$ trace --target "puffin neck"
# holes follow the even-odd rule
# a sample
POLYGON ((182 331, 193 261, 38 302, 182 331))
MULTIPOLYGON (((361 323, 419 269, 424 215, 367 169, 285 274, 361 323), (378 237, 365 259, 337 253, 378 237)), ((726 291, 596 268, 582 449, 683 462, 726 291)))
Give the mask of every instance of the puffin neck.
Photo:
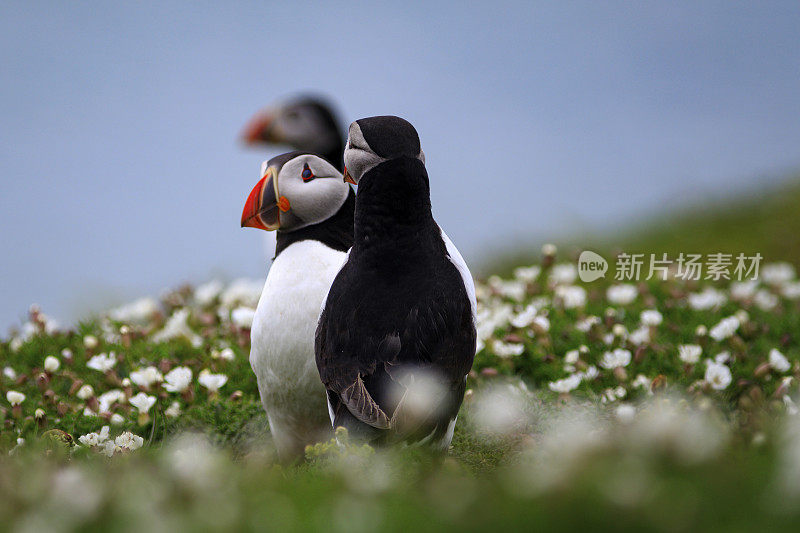
POLYGON ((364 174, 359 181, 359 191, 356 198, 354 247, 361 248, 386 240, 393 241, 405 238, 414 239, 416 234, 433 223, 431 211, 429 182, 424 164, 416 158, 402 157, 383 162, 364 174))
POLYGON ((275 258, 291 244, 305 240, 316 240, 335 250, 345 252, 353 245, 353 221, 356 202, 354 191, 350 188, 345 201, 336 214, 322 222, 289 232, 277 231, 275 258))
POLYGON ((345 141, 337 130, 336 135, 337 142, 331 149, 320 155, 327 161, 333 165, 339 172, 343 172, 344 167, 343 156, 345 141))

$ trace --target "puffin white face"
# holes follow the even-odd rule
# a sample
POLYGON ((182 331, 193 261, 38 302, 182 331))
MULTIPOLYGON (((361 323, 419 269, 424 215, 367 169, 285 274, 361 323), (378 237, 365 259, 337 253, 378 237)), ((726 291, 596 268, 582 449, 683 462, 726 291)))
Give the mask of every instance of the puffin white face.
POLYGON ((327 106, 317 99, 301 99, 265 109, 256 114, 244 129, 243 138, 249 144, 263 143, 270 144, 287 144, 299 150, 315 153, 324 153, 335 148, 340 141, 337 122, 327 106))
POLYGON ((315 155, 298 152, 291 152, 276 157, 262 164, 261 178, 249 195, 242 214, 241 223, 242 227, 253 227, 266 230, 292 231, 324 221, 337 213, 347 198, 350 186, 343 182, 342 176, 330 163, 315 155))
POLYGON ((425 163, 425 157, 420 145, 419 138, 416 131, 410 123, 398 117, 390 116, 379 116, 359 120, 351 123, 348 133, 348 138, 344 153, 344 180, 357 185, 362 176, 382 162, 402 156, 414 157, 425 163))

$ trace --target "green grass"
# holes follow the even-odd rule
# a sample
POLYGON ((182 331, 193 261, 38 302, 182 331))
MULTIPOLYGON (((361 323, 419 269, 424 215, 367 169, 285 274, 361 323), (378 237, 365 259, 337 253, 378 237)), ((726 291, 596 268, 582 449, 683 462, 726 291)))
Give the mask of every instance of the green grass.
MULTIPOLYGON (((733 197, 714 202, 691 205, 680 209, 654 213, 639 221, 633 221, 612 235, 598 234, 583 236, 563 236, 557 241, 563 249, 572 253, 585 249, 595 250, 607 257, 619 251, 630 253, 667 253, 672 259, 682 252, 707 254, 716 252, 752 254, 758 252, 769 262, 787 261, 800 266, 800 241, 797 237, 800 226, 800 178, 793 178, 779 184, 746 191, 733 197)), ((538 247, 533 245, 498 252, 499 258, 481 267, 483 272, 509 275, 514 267, 539 261, 538 247)))

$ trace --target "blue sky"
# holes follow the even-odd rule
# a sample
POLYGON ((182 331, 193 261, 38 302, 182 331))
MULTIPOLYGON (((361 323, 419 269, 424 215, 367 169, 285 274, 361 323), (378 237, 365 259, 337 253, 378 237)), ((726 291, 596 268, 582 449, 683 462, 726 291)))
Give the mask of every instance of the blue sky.
POLYGON ((253 112, 273 100, 305 89, 325 93, 338 102, 344 121, 377 114, 400 114, 417 126, 427 158, 435 215, 471 263, 478 265, 500 247, 614 226, 664 207, 720 196, 800 170, 800 5, 796 2, 618 2, 498 2, 454 7, 433 3, 318 5, 303 2, 151 3, 6 2, 0 18, 0 169, 1 331, 20 320, 32 301, 60 320, 70 320, 93 308, 216 276, 264 276, 267 266, 262 234, 238 228, 242 204, 258 177, 259 162, 277 152, 244 149, 237 140, 240 129, 253 112))

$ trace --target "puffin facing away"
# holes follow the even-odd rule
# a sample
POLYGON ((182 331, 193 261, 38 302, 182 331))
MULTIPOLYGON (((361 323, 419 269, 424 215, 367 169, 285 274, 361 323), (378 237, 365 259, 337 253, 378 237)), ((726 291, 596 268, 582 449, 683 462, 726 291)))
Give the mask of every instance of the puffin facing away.
POLYGON ((277 231, 276 256, 270 268, 252 325, 250 362, 257 379, 260 394, 279 456, 285 462, 302 457, 305 445, 326 439, 330 432, 324 388, 320 382, 314 359, 314 333, 322 304, 333 280, 346 258, 346 252, 352 244, 355 194, 332 165, 318 156, 301 152, 292 152, 275 157, 262 165, 262 177, 249 195, 242 214, 241 226, 277 231))
POLYGON ((316 331, 315 354, 320 376, 326 388, 333 427, 345 426, 354 437, 377 443, 425 443, 441 451, 448 449, 476 348, 476 306, 473 279, 461 255, 432 217, 429 183, 418 135, 412 124, 398 117, 384 116, 358 120, 351 124, 344 154, 346 180, 359 185, 355 211, 354 243, 346 262, 332 284, 316 331))
POLYGON ((249 145, 263 144, 267 145, 278 144, 285 144, 295 149, 317 154, 334 165, 337 169, 343 170, 342 156, 345 140, 336 114, 331 105, 323 98, 316 96, 301 96, 276 105, 270 106, 256 113, 246 125, 242 135, 244 142, 249 145))

